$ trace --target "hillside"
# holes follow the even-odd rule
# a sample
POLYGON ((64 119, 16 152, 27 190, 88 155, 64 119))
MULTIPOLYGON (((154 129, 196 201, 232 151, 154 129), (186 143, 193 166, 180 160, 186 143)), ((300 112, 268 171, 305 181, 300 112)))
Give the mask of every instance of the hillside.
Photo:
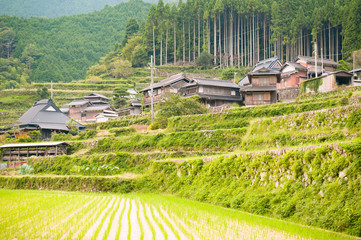
POLYGON ((4 0, 0 0, 0 4, 2 7, 0 10, 0 15, 4 15, 22 17, 45 17, 50 18, 73 15, 87 13, 97 10, 103 9, 106 5, 113 6, 123 1, 121 0, 104 0, 100 1, 92 0, 78 0, 74 1, 66 0, 26 0, 28 1, 18 0, 10 1, 4 0))
POLYGON ((98 133, 85 141, 76 137, 61 135, 55 140, 67 140, 72 142, 74 155, 40 159, 29 159, 29 163, 34 169, 34 175, 30 177, 0 177, 0 186, 7 188, 19 188, 63 190, 79 190, 80 185, 92 191, 128 192, 139 191, 149 191, 159 193, 168 193, 225 207, 287 220, 353 235, 361 236, 360 220, 361 212, 353 206, 360 204, 360 136, 361 92, 360 88, 345 88, 329 93, 307 94, 298 98, 296 102, 253 107, 234 107, 223 113, 172 117, 168 119, 167 128, 155 130, 146 130, 150 120, 149 115, 127 117, 114 121, 88 125, 89 129, 98 133), (120 176, 125 173, 135 175, 129 178, 105 178, 100 176, 120 176), (52 177, 43 177, 44 173, 52 177))
POLYGON ((34 59, 31 75, 31 80, 35 82, 48 82, 52 81, 57 82, 61 81, 68 82, 72 80, 84 78, 89 67, 97 63, 102 56, 114 49, 114 45, 123 38, 125 28, 128 18, 135 18, 139 23, 146 17, 150 4, 139 1, 130 1, 87 14, 50 19, 42 18, 21 18, 4 16, 0 18, 0 22, 2 22, 8 27, 14 30, 15 34, 15 48, 11 50, 11 56, 15 58, 23 59, 23 53, 25 49, 31 45, 37 50, 38 59, 34 59))

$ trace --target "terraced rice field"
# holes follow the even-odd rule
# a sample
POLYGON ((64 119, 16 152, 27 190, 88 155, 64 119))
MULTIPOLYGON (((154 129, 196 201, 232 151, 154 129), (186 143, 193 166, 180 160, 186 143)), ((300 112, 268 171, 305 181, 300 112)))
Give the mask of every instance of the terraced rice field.
POLYGON ((260 239, 353 239, 352 237, 303 226, 283 221, 256 216, 207 204, 192 201, 170 196, 151 194, 134 194, 128 195, 54 192, 42 191, 0 190, 0 198, 2 209, 0 213, 0 239, 148 239, 260 239))

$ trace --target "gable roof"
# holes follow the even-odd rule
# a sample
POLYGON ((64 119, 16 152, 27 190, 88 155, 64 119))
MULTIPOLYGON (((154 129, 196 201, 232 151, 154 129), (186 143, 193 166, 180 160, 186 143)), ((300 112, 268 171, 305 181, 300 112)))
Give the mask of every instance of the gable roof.
POLYGON ((212 79, 200 78, 193 78, 193 80, 189 83, 184 86, 184 87, 197 86, 195 85, 204 86, 211 86, 229 88, 238 88, 239 90, 239 86, 233 82, 229 80, 212 79))
MULTIPOLYGON (((308 63, 315 63, 315 59, 314 57, 304 56, 299 56, 295 59, 295 62, 300 61, 302 61, 308 63)), ((327 59, 323 59, 323 64, 326 65, 331 66, 335 66, 339 65, 339 64, 331 60, 327 59)), ((318 64, 320 64, 321 66, 322 59, 320 58, 317 59, 318 64)))
MULTIPOLYGON (((187 82, 190 82, 190 80, 186 75, 185 73, 178 73, 180 74, 173 75, 154 84, 153 85, 153 89, 165 87, 173 84, 179 81, 184 80, 187 82)), ((140 91, 140 92, 144 92, 149 90, 152 88, 149 86, 141 90, 140 91)))
POLYGON ((277 82, 281 81, 280 80, 280 73, 281 72, 277 71, 267 68, 262 68, 260 69, 256 70, 258 71, 249 72, 248 75, 249 82, 252 84, 252 78, 255 76, 271 76, 273 75, 277 77, 277 82))
POLYGON ((286 62, 282 67, 280 70, 282 72, 286 66, 291 66, 295 68, 296 70, 301 71, 307 71, 307 68, 304 66, 298 63, 294 62, 286 62))
POLYGON ((92 93, 87 96, 82 97, 85 99, 100 98, 108 100, 110 100, 109 98, 101 94, 97 93, 93 93, 95 92, 92 93))
MULTIPOLYGON (((274 56, 274 57, 266 59, 263 60, 258 62, 254 67, 250 73, 253 72, 255 72, 263 68, 269 69, 277 71, 281 69, 282 65, 282 64, 278 57, 276 56, 274 56)), ((249 73, 241 79, 238 84, 241 86, 245 86, 251 84, 248 75, 249 73)))
POLYGON ((275 70, 279 70, 281 68, 282 64, 277 56, 270 58, 260 61, 256 64, 252 70, 252 72, 256 71, 260 69, 265 68, 275 70))
MULTIPOLYGON (((25 127, 28 125, 37 126, 42 129, 46 129, 63 130, 68 131, 67 122, 71 119, 60 110, 53 102, 52 99, 45 99, 34 103, 33 107, 32 107, 25 113, 19 118, 20 123, 20 127, 25 127)), ((85 128, 82 124, 77 123, 77 127, 85 128)))

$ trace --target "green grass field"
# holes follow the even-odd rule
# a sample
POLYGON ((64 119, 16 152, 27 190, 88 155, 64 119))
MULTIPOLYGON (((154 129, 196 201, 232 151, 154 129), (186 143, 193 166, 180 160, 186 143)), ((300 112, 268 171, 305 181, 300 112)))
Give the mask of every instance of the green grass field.
POLYGON ((135 193, 127 195, 96 193, 84 193, 16 190, 0 190, 0 199, 2 203, 2 211, 0 211, 0 239, 357 239, 352 237, 284 221, 258 216, 216 206, 167 195, 147 194, 135 193))

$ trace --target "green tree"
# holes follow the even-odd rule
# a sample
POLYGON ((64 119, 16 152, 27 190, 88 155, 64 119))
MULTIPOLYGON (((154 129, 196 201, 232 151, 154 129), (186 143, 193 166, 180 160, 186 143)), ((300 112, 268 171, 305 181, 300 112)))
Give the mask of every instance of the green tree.
POLYGON ((125 46, 129 39, 137 33, 139 29, 139 25, 136 19, 134 18, 130 18, 127 23, 126 28, 126 30, 125 35, 121 43, 122 46, 125 46))
POLYGON ((162 128, 166 128, 168 123, 167 120, 170 117, 175 116, 188 115, 199 114, 203 114, 208 112, 206 106, 200 103, 200 96, 196 95, 187 98, 183 98, 178 94, 166 94, 166 100, 158 103, 155 105, 155 109, 156 115, 155 120, 151 128, 153 129, 162 128))
POLYGON ((120 88, 115 88, 113 92, 113 105, 115 108, 119 108, 124 107, 128 99, 129 93, 128 94, 127 89, 119 87, 120 88))
POLYGON ((37 98, 38 100, 45 99, 49 98, 50 95, 47 88, 45 87, 41 88, 38 88, 37 91, 37 98))
POLYGON ((132 58, 131 62, 133 67, 144 67, 148 62, 148 57, 145 50, 143 46, 142 46, 139 45, 135 47, 132 54, 132 58))
POLYGON ((201 67, 202 69, 206 69, 210 68, 213 64, 213 55, 207 52, 208 51, 203 51, 200 55, 196 60, 195 63, 196 61, 197 66, 201 67))

